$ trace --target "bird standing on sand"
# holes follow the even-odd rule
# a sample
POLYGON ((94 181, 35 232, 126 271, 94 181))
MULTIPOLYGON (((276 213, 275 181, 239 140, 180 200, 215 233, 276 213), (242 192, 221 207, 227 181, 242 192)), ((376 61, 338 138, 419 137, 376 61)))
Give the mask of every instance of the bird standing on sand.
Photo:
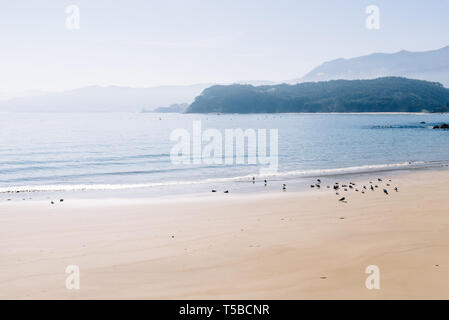
POLYGON ((394 190, 397 192, 398 192, 398 188, 396 186, 394 190))
POLYGON ((321 180, 319 179, 316 180, 318 181, 316 182, 321 183, 321 180))
POLYGON ((286 191, 286 184, 283 184, 283 191, 286 191))
POLYGON ((230 192, 227 190, 223 192, 226 194, 228 194, 230 192))
POLYGON ((339 199, 340 202, 342 202, 346 200, 345 197, 341 197, 343 198, 339 199))
POLYGON ((371 185, 370 189, 373 191, 374 191, 374 187, 371 185))
POLYGON ((387 190, 385 189, 383 189, 383 191, 387 196, 389 194, 387 190))

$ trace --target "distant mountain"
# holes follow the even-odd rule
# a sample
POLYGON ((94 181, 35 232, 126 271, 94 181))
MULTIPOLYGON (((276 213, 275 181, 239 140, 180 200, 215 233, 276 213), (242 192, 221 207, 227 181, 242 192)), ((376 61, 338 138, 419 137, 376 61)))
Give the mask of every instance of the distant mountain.
MULTIPOLYGON (((16 112, 139 112, 142 110, 151 111, 157 108, 168 106, 183 101, 190 104, 204 89, 214 84, 208 83, 206 84, 200 84, 180 86, 163 86, 143 88, 139 88, 115 86, 92 86, 61 92, 32 94, 25 96, 8 99, 0 100, 0 111, 16 112)), ((253 84, 273 84, 267 81, 259 81, 255 80, 243 82, 253 84)))
POLYGON ((227 86, 213 86, 204 90, 202 94, 196 98, 187 111, 189 113, 267 113, 290 112, 421 112, 426 111, 431 112, 437 109, 441 112, 449 109, 449 90, 438 83, 395 77, 387 77, 370 80, 337 80, 325 82, 309 83, 304 83, 293 85, 286 84, 270 86, 233 85, 227 86))
POLYGON ((149 113, 147 112, 156 113, 184 113, 187 109, 189 106, 189 104, 187 103, 181 103, 179 104, 173 104, 168 107, 160 107, 153 110, 149 111, 145 109, 142 110, 143 113, 149 113))
POLYGON ((437 50, 421 52, 402 51, 390 54, 386 53, 377 53, 350 59, 339 59, 324 63, 313 70, 301 78, 288 81, 290 83, 324 81, 342 79, 352 80, 357 79, 371 79, 390 76, 396 76, 438 82, 442 83, 444 86, 449 87, 449 46, 437 50))
POLYGON ((91 86, 63 92, 42 94, 37 96, 29 96, 0 101, 0 111, 42 112, 139 112, 143 108, 151 110, 161 106, 165 106, 182 101, 190 102, 206 88, 212 84, 196 84, 198 85, 178 86, 165 86, 145 88, 137 88, 113 86, 91 86))

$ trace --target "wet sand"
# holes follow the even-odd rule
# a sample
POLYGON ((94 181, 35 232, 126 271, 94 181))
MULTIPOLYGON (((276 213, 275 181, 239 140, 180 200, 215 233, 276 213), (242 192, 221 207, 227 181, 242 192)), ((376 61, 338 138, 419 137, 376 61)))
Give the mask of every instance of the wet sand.
POLYGON ((393 176, 388 197, 382 191, 388 181, 377 182, 374 175, 371 180, 380 187, 365 193, 353 191, 341 191, 339 196, 325 187, 337 181, 341 184, 350 182, 335 178, 322 178, 321 190, 312 189, 304 192, 282 191, 279 184, 279 192, 252 194, 209 194, 204 197, 161 200, 130 199, 126 200, 77 200, 68 198, 53 205, 48 201, 12 201, 0 203, 0 299, 301 299, 449 299, 449 171, 421 171, 393 176), (80 290, 68 290, 65 286, 67 265, 77 265, 80 269, 80 290), (380 269, 380 290, 367 290, 365 268, 374 264, 380 269), (347 203, 337 201, 345 195, 347 203), (397 185, 399 192, 392 190, 397 185))

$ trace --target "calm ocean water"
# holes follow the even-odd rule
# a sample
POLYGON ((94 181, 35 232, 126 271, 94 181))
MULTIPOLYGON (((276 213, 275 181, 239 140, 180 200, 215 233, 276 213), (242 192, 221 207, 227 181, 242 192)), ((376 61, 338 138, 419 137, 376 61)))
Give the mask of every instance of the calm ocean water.
POLYGON ((23 113, 0 113, 0 192, 32 191, 41 193, 62 192, 76 192, 80 195, 95 192, 110 194, 114 191, 127 195, 134 194, 149 196, 170 193, 191 193, 208 191, 212 188, 238 190, 250 188, 250 177, 255 176, 259 179, 259 165, 174 165, 170 160, 170 151, 174 144, 169 138, 172 130, 182 128, 191 131, 193 120, 201 120, 203 129, 213 128, 223 131, 230 128, 279 129, 279 173, 269 177, 271 187, 278 189, 281 181, 300 181, 305 178, 345 173, 359 173, 382 170, 445 166, 449 159, 449 131, 431 130, 429 126, 449 121, 449 115, 427 114, 390 114, 277 114, 241 115, 207 115, 107 113, 103 114, 23 113))

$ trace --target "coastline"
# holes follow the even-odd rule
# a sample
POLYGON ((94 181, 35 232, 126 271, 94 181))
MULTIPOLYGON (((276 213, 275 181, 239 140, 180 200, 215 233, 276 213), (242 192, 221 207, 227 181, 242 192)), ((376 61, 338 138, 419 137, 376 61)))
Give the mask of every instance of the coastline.
MULTIPOLYGON (((52 206, 46 201, 0 202, 0 289, 0 298, 9 299, 295 299, 447 299, 449 295, 449 258, 447 254, 449 219, 446 181, 449 177, 449 170, 417 170, 394 175, 391 183, 400 189, 387 196, 380 189, 363 195, 354 191, 346 193, 347 203, 339 202, 335 193, 327 189, 259 194, 248 193, 172 199, 118 199, 78 200, 69 198, 52 206), (65 268, 69 265, 80 266, 81 290, 67 290, 65 268), (380 268, 380 290, 367 290, 365 268, 374 264, 380 268)), ((323 179, 323 185, 335 180, 323 179)))

